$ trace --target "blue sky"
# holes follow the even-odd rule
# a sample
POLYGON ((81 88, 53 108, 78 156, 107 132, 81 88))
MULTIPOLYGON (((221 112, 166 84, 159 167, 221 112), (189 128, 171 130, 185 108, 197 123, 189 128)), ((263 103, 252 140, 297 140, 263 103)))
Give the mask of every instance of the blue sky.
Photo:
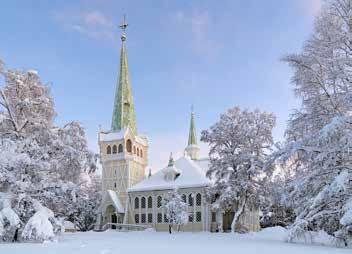
MULTIPOLYGON (((127 42, 130 71, 136 108, 139 131, 150 136, 150 163, 154 170, 166 164, 170 151, 180 155, 186 144, 191 103, 195 107, 198 138, 201 131, 217 121, 219 114, 234 106, 252 109, 257 108, 275 113, 277 117, 277 126, 274 131, 275 140, 282 139, 288 117, 297 104, 290 85, 291 69, 279 59, 289 53, 299 52, 304 42, 312 31, 314 17, 319 11, 321 4, 319 0, 268 0, 178 1, 161 0, 147 1, 78 0, 74 1, 35 0, 29 1, 10 0, 2 2, 0 12, 0 57, 9 68, 37 69, 44 82, 50 83, 57 113, 56 124, 61 125, 72 120, 79 120, 86 129, 90 147, 97 152, 97 135, 100 124, 105 130, 110 127, 115 88, 118 76, 119 53, 121 41, 118 26, 122 15, 126 12, 129 25, 127 42)), ((206 146, 202 144, 202 155, 207 154, 206 146)))

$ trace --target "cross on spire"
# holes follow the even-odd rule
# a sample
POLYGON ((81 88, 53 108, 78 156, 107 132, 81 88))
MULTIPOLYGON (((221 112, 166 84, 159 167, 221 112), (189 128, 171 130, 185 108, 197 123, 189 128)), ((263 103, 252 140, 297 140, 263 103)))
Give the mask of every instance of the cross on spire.
POLYGON ((128 23, 126 21, 126 16, 124 13, 123 18, 123 20, 120 26, 119 24, 119 28, 120 27, 122 31, 121 40, 124 41, 126 40, 126 30, 128 26, 128 23))

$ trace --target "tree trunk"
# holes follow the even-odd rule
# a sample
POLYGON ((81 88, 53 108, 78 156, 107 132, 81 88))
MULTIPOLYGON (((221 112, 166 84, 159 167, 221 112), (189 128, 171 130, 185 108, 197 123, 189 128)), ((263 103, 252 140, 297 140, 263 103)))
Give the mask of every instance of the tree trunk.
POLYGON ((237 223, 240 216, 243 213, 244 209, 244 208, 246 204, 247 198, 243 199, 245 200, 239 202, 239 206, 234 216, 233 220, 231 224, 231 231, 234 232, 235 232, 237 223))

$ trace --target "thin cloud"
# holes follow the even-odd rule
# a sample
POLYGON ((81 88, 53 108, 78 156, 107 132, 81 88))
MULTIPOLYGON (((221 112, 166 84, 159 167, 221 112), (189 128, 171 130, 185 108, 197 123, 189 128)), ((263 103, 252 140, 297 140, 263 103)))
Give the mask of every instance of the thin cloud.
POLYGON ((214 57, 218 53, 219 47, 219 43, 211 37, 211 26, 213 21, 210 16, 208 11, 193 10, 190 14, 183 11, 179 11, 174 14, 174 18, 176 26, 180 29, 186 29, 186 31, 190 36, 190 40, 193 51, 201 55, 205 55, 209 57, 214 57))
POLYGON ((316 17, 314 16, 318 15, 321 10, 322 6, 322 0, 300 0, 298 1, 300 9, 302 10, 303 14, 312 17, 316 17))
POLYGON ((79 33, 93 39, 104 40, 113 40, 114 36, 114 31, 115 27, 113 21, 108 17, 101 12, 97 10, 91 11, 77 11, 79 12, 71 11, 55 12, 53 16, 56 21, 60 24, 66 28, 79 33))

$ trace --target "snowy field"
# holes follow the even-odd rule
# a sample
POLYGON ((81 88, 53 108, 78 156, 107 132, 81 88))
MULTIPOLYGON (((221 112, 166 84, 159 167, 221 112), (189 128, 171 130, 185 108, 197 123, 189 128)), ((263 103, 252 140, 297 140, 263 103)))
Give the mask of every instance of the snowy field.
POLYGON ((142 253, 163 254, 184 254, 188 253, 205 254, 223 253, 264 254, 321 254, 328 254, 351 253, 351 249, 342 249, 315 245, 293 244, 282 242, 283 234, 276 232, 263 232, 246 235, 199 233, 179 233, 170 235, 166 233, 154 232, 128 232, 124 233, 120 232, 109 231, 101 233, 94 232, 82 233, 66 233, 62 235, 57 243, 35 244, 24 243, 14 244, 0 244, 0 254, 10 253, 13 254, 22 253, 26 254, 55 253, 71 254, 75 253, 94 254, 138 254, 142 253))

